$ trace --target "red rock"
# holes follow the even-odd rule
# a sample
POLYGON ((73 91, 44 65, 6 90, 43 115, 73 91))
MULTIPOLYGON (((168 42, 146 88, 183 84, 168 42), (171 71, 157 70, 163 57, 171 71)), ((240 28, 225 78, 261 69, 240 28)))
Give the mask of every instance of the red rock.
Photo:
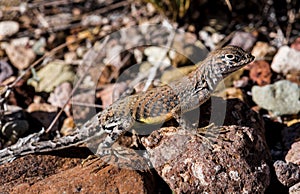
POLYGON ((157 193, 157 187, 152 173, 148 170, 140 171, 122 168, 104 164, 102 160, 90 161, 82 165, 82 158, 86 158, 89 153, 86 148, 79 148, 77 147, 54 152, 55 155, 59 155, 61 156, 41 155, 29 155, 20 158, 10 163, 0 166, 0 193, 4 192, 15 193, 74 193, 78 192, 87 193, 157 193))
POLYGON ((263 86, 269 84, 270 84, 271 80, 271 75, 272 77, 270 66, 266 61, 260 60, 258 61, 256 61, 250 64, 248 67, 250 70, 250 79, 257 83, 259 86, 263 86))

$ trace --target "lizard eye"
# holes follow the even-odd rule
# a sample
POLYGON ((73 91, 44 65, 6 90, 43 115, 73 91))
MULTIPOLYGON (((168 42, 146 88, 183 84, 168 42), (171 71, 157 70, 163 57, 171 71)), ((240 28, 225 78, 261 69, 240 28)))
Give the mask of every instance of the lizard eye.
POLYGON ((225 57, 226 60, 232 60, 236 57, 232 54, 226 54, 225 57))

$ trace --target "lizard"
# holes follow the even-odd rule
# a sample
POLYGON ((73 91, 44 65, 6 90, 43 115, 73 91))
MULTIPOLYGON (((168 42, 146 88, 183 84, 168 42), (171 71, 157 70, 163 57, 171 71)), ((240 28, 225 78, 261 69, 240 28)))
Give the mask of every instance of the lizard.
POLYGON ((15 158, 28 154, 45 152, 62 149, 86 143, 96 138, 101 138, 95 155, 100 157, 111 154, 118 154, 111 146, 117 141, 119 137, 132 128, 135 123, 155 124, 162 123, 174 118, 183 129, 191 130, 195 127, 180 115, 197 108, 208 100, 219 82, 233 72, 241 68, 254 60, 254 56, 237 46, 229 45, 213 51, 202 61, 197 64, 197 68, 193 71, 180 79, 169 84, 151 89, 145 92, 134 94, 117 100, 105 109, 94 116, 79 128, 75 129, 70 135, 47 141, 39 141, 39 134, 22 138, 14 145, 0 150, 0 164, 11 161, 15 158))

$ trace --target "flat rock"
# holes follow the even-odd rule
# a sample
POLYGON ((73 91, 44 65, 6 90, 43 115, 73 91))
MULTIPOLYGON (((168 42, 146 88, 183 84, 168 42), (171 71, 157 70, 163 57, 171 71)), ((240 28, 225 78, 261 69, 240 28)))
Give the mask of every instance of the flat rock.
POLYGON ((201 193, 205 192, 210 193, 263 193, 269 184, 270 178, 269 166, 267 164, 268 156, 266 144, 263 137, 254 128, 235 126, 225 126, 221 127, 215 127, 208 129, 212 134, 206 134, 206 132, 194 133, 188 132, 179 128, 170 127, 161 129, 152 133, 148 138, 141 139, 150 156, 151 161, 158 173, 169 185, 172 190, 177 193, 201 193))
POLYGON ((42 155, 29 155, 17 159, 11 163, 0 166, 0 193, 56 193, 133 193, 156 193, 156 187, 153 175, 150 171, 137 171, 129 169, 121 168, 111 165, 104 165, 103 161, 99 160, 92 160, 82 165, 81 163, 91 152, 85 148, 71 148, 53 152, 57 156, 44 154, 42 155))
POLYGON ((253 86, 252 89, 253 101, 259 106, 265 109, 270 111, 274 114, 279 116, 282 115, 293 114, 297 114, 300 110, 300 90, 297 84, 291 82, 286 80, 282 80, 273 84, 260 87, 258 86, 253 86))

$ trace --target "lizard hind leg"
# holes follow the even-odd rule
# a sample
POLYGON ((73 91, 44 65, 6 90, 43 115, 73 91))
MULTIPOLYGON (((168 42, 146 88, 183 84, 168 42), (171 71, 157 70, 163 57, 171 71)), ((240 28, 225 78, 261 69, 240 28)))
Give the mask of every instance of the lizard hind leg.
POLYGON ((114 126, 112 130, 106 130, 107 134, 103 142, 100 143, 98 147, 95 155, 102 157, 107 156, 112 156, 112 155, 118 158, 127 158, 123 156, 126 155, 126 150, 123 146, 117 145, 116 146, 117 143, 116 142, 120 136, 130 129, 133 124, 133 120, 128 121, 130 120, 124 119, 127 120, 121 123, 121 122, 114 126))

